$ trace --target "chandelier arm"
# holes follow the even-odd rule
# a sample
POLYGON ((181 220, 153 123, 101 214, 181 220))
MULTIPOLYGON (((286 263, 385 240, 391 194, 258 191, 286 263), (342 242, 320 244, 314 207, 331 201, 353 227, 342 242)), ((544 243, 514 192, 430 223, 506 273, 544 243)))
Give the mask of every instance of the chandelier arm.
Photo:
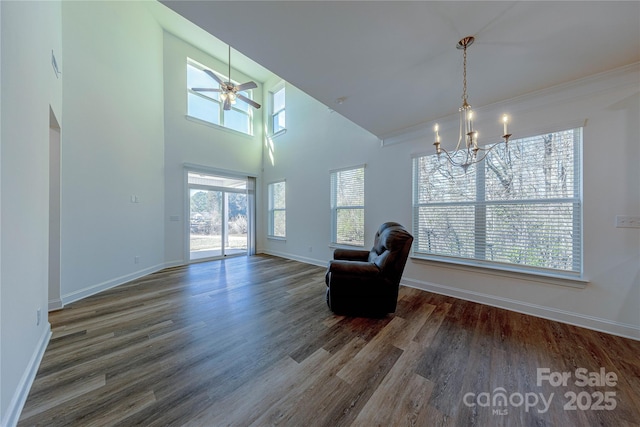
POLYGON ((457 166, 461 166, 462 164, 463 163, 459 163, 454 160, 446 149, 442 148, 440 148, 441 152, 444 152, 448 159, 448 160, 452 165, 457 166))
MULTIPOLYGON (((491 149, 488 150, 487 149, 479 159, 477 159, 473 162, 471 163, 479 163, 483 161, 487 156, 490 153, 491 149)), ((494 146, 495 148, 495 145, 494 146)))
POLYGON ((460 167, 464 165, 464 164, 468 164, 468 165, 476 163, 477 162, 468 162, 467 160, 471 157, 469 153, 468 152, 465 158, 465 162, 460 161, 456 161, 449 153, 446 149, 442 148, 440 148, 441 152, 444 152, 450 164, 454 166, 460 167))

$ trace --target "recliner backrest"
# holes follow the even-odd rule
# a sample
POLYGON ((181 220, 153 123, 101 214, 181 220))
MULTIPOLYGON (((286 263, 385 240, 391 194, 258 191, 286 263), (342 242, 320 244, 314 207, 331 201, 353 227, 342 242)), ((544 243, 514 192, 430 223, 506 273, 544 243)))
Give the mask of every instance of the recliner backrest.
POLYGON ((399 282, 406 262, 413 237, 401 224, 393 222, 388 222, 381 225, 375 236, 374 245, 369 255, 369 262, 375 263, 381 271, 382 274, 390 279, 394 283, 399 282))

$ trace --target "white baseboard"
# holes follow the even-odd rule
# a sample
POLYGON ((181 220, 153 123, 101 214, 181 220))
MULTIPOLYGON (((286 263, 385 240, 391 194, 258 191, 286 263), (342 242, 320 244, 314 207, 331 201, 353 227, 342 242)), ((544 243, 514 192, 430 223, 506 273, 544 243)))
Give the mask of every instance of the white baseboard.
POLYGON ((258 252, 263 253, 269 255, 275 256, 301 262, 303 263, 315 265, 321 267, 327 267, 327 261, 311 258, 299 256, 298 255, 263 249, 258 252))
POLYGON ((89 296, 94 295, 103 291, 142 277, 168 267, 165 263, 162 263, 125 275, 97 284, 85 288, 68 294, 61 295, 62 305, 66 305, 73 302, 80 300, 89 296))
POLYGON ((173 260, 175 261, 165 262, 162 266, 158 271, 162 269, 169 268, 177 267, 181 266, 185 266, 186 264, 184 260, 173 260))
POLYGON ((46 327, 27 366, 12 398, 6 413, 2 420, 0 420, 0 425, 4 427, 11 427, 16 426, 23 408, 40 365, 42 359, 52 334, 50 325, 48 322, 46 327))
POLYGON ((64 306, 61 299, 57 298, 58 299, 50 300, 48 302, 48 310, 49 312, 59 310, 63 308, 64 306))
POLYGON ((481 293, 463 289, 411 279, 403 278, 401 284, 406 286, 470 301, 555 321, 636 340, 640 340, 640 328, 636 325, 628 324, 595 317, 525 302, 481 293))

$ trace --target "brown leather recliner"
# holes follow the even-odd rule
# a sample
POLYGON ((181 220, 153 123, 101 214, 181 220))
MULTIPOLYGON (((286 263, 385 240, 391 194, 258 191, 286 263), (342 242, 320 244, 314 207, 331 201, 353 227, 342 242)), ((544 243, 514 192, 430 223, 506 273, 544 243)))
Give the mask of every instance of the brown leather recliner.
POLYGON ((397 303, 399 284, 409 253, 413 237, 403 226, 395 222, 387 222, 382 224, 376 234, 372 251, 360 250, 336 249, 334 253, 334 259, 329 262, 325 280, 327 287, 326 295, 329 308, 336 314, 341 314, 372 317, 379 317, 395 312, 397 303))

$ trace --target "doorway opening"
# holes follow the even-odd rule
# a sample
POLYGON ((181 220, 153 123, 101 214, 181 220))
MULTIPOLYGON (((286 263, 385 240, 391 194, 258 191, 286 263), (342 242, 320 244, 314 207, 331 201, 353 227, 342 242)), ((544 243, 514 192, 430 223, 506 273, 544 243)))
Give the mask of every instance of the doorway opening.
POLYGON ((189 260, 193 261, 251 254, 253 221, 252 202, 253 195, 252 186, 253 178, 225 176, 216 174, 187 171, 189 226, 189 260))
POLYGON ((50 106, 49 137, 49 223, 48 278, 48 310, 51 311, 61 309, 63 305, 61 297, 61 282, 60 277, 61 271, 60 262, 61 256, 60 217, 61 203, 60 205, 61 195, 61 129, 58 121, 53 111, 50 106))

